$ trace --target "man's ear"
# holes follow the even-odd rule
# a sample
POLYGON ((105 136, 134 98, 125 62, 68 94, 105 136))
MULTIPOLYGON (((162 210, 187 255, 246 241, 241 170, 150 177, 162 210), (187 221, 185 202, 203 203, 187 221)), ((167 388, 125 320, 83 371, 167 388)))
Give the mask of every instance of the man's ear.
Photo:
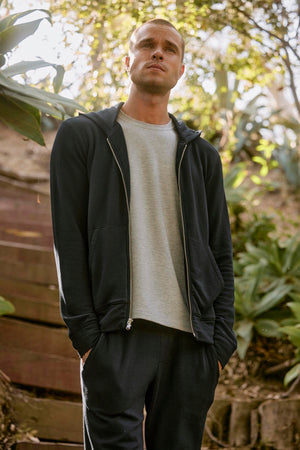
POLYGON ((128 72, 130 68, 130 58, 128 54, 126 57, 125 55, 124 62, 125 66, 127 71, 128 72))
POLYGON ((183 63, 180 70, 180 77, 179 75, 180 79, 184 73, 185 69, 185 65, 183 63))

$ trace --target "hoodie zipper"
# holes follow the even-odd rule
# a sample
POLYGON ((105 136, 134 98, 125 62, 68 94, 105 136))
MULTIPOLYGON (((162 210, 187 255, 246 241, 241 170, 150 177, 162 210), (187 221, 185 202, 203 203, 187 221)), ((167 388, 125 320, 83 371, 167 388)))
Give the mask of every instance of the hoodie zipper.
POLYGON ((186 150, 187 146, 187 144, 185 144, 179 164, 178 171, 178 184, 179 194, 180 206, 182 225, 183 235, 184 249, 184 253, 186 265, 187 290, 189 307, 189 316, 191 329, 194 337, 196 337, 193 327, 192 320, 192 312, 190 294, 189 273, 189 269, 187 256, 186 245, 185 231, 183 213, 182 204, 182 200, 180 182, 180 172, 182 160, 186 150))
POLYGON ((131 318, 132 312, 132 265, 131 244, 131 240, 130 231, 131 229, 130 212, 128 194, 126 186, 123 172, 120 165, 113 148, 109 140, 109 138, 107 138, 107 142, 120 171, 122 179, 125 192, 127 209, 128 213, 128 224, 129 246, 129 255, 130 277, 130 290, 129 309, 127 317, 128 317, 126 325, 126 330, 130 330, 133 322, 133 319, 131 318))

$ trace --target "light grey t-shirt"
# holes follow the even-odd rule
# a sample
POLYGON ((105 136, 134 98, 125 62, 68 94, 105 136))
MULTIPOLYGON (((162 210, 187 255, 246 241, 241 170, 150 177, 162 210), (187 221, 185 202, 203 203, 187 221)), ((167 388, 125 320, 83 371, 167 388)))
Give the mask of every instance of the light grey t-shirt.
POLYGON ((175 166, 176 149, 178 137, 171 120, 167 125, 156 125, 138 121, 120 111, 118 121, 122 127, 125 137, 128 153, 130 169, 131 196, 130 201, 130 225, 132 269, 132 319, 139 318, 152 321, 162 325, 185 331, 191 332, 187 302, 181 216, 175 166))

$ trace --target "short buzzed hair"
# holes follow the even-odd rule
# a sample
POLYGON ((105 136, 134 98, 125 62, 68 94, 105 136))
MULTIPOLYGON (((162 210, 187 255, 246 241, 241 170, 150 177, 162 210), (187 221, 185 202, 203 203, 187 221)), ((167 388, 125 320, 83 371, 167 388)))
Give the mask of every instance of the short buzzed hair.
POLYGON ((180 35, 181 39, 182 47, 181 45, 182 51, 182 60, 184 56, 185 47, 185 43, 184 40, 182 36, 173 24, 167 20, 159 18, 155 18, 147 21, 143 23, 138 27, 134 30, 130 38, 129 45, 130 49, 132 49, 133 44, 133 40, 137 32, 144 26, 150 24, 160 25, 168 27, 173 29, 180 35))

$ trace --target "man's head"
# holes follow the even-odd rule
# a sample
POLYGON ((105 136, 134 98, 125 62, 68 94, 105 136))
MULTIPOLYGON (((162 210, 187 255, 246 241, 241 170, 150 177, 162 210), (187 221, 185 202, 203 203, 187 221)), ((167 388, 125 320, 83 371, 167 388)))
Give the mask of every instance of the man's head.
POLYGON ((151 94, 166 95, 174 87, 184 71, 183 59, 184 49, 184 42, 182 36, 171 23, 162 19, 153 19, 143 24, 135 30, 130 39, 130 50, 129 55, 125 60, 126 67, 133 84, 137 89, 151 94))
POLYGON ((136 40, 136 36, 139 31, 143 27, 147 25, 148 24, 158 25, 171 28, 177 32, 180 37, 181 41, 181 59, 183 62, 185 48, 185 44, 184 40, 181 35, 172 23, 164 19, 156 18, 155 19, 151 19, 141 25, 137 28, 135 29, 130 38, 129 45, 131 51, 136 40))

